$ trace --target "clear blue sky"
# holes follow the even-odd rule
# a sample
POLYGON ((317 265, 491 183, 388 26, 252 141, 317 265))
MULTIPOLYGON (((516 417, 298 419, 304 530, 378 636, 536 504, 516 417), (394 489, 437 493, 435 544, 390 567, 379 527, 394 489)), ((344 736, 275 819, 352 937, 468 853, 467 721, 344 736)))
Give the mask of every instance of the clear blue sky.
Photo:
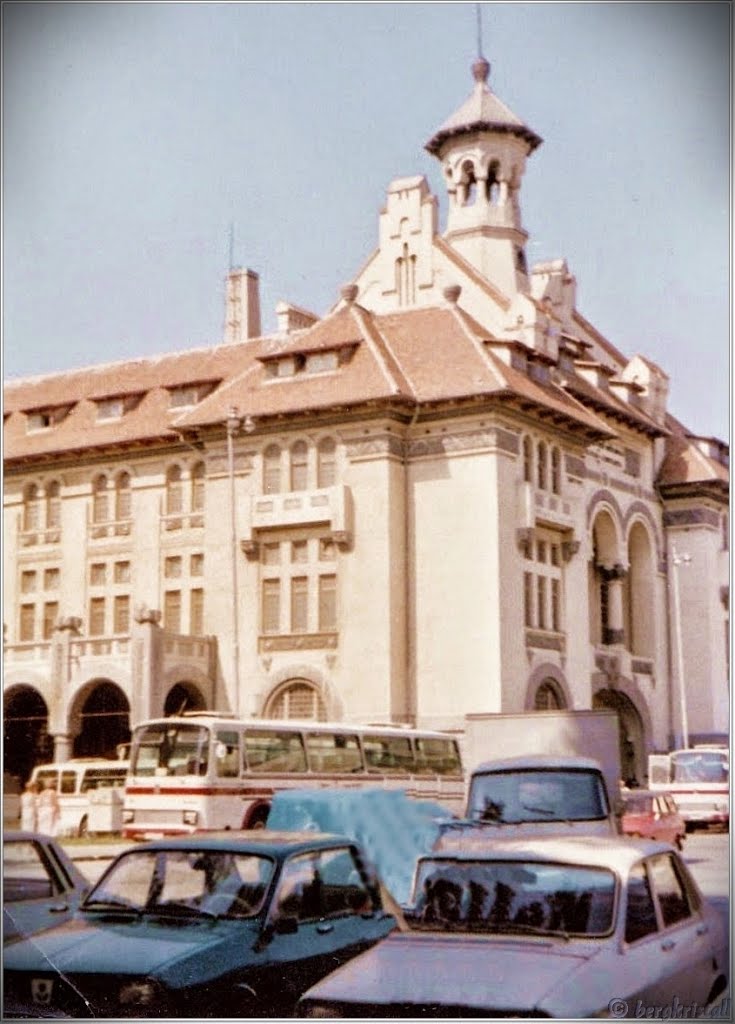
MULTIPOLYGON (((275 329, 274 304, 283 298, 323 315, 377 244, 377 217, 390 180, 423 172, 444 206, 439 164, 422 149, 434 130, 469 95, 477 35, 474 3, 37 4, 8 2, 3 5, 4 375, 7 379, 221 341, 230 225, 235 224, 234 261, 260 273, 264 331, 275 329)), ((520 199, 531 261, 565 256, 578 280, 578 309, 625 354, 643 353, 671 376, 670 409, 695 433, 728 437, 730 421, 730 4, 696 3, 482 3, 483 48, 492 65, 490 86, 544 141, 528 164, 520 199)))

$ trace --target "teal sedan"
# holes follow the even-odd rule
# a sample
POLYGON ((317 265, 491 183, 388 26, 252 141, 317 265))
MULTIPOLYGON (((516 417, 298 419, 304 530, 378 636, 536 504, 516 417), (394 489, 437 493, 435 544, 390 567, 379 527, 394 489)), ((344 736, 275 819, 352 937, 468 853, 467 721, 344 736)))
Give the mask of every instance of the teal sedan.
POLYGON ((347 838, 317 833, 230 832, 144 843, 119 855, 83 901, 73 919, 33 939, 6 946, 4 958, 4 1019, 35 1017, 91 1018, 96 1017, 258 1017, 291 1015, 299 996, 324 976, 390 934, 397 920, 383 908, 378 877, 358 845, 347 838))

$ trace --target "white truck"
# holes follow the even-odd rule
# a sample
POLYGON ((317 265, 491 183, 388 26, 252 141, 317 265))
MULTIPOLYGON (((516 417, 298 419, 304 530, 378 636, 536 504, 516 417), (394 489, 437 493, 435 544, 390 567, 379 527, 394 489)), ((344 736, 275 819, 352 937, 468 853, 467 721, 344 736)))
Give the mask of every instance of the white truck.
POLYGON ((561 711, 466 715, 465 759, 470 771, 465 818, 443 826, 438 848, 447 849, 458 839, 464 846, 473 836, 483 841, 494 835, 507 837, 554 833, 602 835, 619 833, 620 795, 620 756, 618 715, 613 711, 561 711))

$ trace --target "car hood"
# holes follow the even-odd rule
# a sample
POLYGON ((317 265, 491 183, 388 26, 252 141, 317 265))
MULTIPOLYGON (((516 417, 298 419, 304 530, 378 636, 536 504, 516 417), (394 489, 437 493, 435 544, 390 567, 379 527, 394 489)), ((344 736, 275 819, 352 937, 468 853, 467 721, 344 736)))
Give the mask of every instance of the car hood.
POLYGON ((458 1006, 488 1009, 532 1010, 540 1005, 546 995, 594 955, 597 950, 590 943, 560 939, 521 939, 483 935, 441 935, 435 933, 396 933, 344 966, 308 991, 306 999, 342 1001, 346 1003, 396 1004, 424 1006, 458 1006))
MULTIPOLYGON (((242 963, 245 952, 254 942, 257 931, 256 922, 208 921, 165 922, 160 918, 146 916, 136 920, 92 921, 78 917, 30 940, 14 943, 4 949, 3 966, 5 971, 48 971, 50 967, 60 974, 77 975, 83 974, 127 976, 156 976, 161 980, 175 982, 175 977, 168 978, 168 969, 178 967, 183 960, 191 961, 203 979, 211 969, 221 974, 231 960, 242 963)), ((191 980, 193 967, 189 966, 186 973, 191 980)))

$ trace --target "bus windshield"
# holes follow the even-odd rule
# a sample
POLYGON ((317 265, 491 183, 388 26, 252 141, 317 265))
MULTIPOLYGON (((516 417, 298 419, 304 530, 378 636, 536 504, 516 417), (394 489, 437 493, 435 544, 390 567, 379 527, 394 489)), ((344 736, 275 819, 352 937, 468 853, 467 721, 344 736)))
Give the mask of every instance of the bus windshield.
POLYGON ((131 755, 131 775, 150 776, 183 775, 187 774, 206 775, 208 766, 209 738, 209 729, 203 725, 178 723, 174 724, 155 723, 139 727, 134 734, 131 755))
POLYGON ((693 750, 671 753, 672 782, 725 783, 729 781, 729 775, 727 757, 725 753, 720 751, 693 750))

